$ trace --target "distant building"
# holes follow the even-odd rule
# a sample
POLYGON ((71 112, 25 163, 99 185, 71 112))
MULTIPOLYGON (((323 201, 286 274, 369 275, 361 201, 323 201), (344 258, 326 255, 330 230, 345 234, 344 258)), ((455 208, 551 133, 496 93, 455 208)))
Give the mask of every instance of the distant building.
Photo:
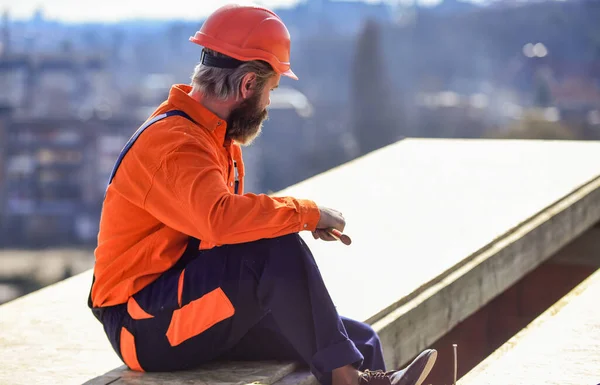
POLYGON ((0 223, 4 224, 0 229, 0 243, 4 245, 25 245, 31 247, 53 245, 91 243, 95 241, 101 204, 109 174, 120 150, 137 123, 126 120, 108 120, 93 119, 85 121, 75 118, 37 118, 10 119, 4 126, 2 156, 0 160, 0 185, 2 189, 0 196, 0 223))
MULTIPOLYGON (((91 243, 95 241, 101 203, 109 173, 121 148, 140 122, 124 116, 106 101, 112 99, 105 73, 106 61, 100 56, 78 54, 66 51, 49 54, 32 54, 4 51, 0 57, 0 104, 0 132, 0 245, 25 246, 33 247, 66 244, 91 243)), ((4 39, 8 41, 10 33, 4 32, 4 39)), ((131 106, 120 106, 126 111, 131 106)))
POLYGON ((568 76, 560 82, 551 85, 551 95, 554 102, 558 107, 566 109, 578 109, 582 108, 595 109, 600 109, 600 87, 585 76, 568 76))

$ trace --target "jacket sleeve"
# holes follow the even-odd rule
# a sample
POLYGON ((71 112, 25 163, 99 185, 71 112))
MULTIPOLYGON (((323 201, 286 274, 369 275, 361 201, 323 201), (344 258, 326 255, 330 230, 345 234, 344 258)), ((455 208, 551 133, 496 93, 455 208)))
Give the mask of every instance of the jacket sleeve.
POLYGON ((220 245, 248 242, 264 238, 271 238, 305 230, 314 231, 321 214, 313 201, 293 198, 251 194, 238 195, 231 193, 226 183, 227 179, 218 162, 218 155, 215 150, 209 147, 204 148, 200 145, 186 143, 166 155, 154 175, 150 189, 144 201, 144 208, 159 220, 170 227, 199 239, 220 245))

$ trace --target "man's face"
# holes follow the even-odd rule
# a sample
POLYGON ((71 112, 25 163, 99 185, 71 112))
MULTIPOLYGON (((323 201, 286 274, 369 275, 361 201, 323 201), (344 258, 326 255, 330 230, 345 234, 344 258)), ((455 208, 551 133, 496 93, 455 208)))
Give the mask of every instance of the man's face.
POLYGON ((250 145, 261 132, 263 122, 267 119, 268 115, 267 108, 270 103, 270 92, 279 86, 280 75, 276 75, 268 79, 262 90, 256 90, 247 98, 231 111, 227 123, 227 136, 242 145, 246 146, 250 145))

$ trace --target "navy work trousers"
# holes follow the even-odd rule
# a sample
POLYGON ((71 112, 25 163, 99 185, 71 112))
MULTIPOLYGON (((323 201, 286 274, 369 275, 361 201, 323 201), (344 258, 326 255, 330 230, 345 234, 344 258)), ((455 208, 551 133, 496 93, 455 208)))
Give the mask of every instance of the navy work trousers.
POLYGON ((353 365, 359 369, 385 369, 380 341, 373 329, 366 324, 339 316, 329 294, 310 250, 297 233, 286 236, 241 244, 223 246, 201 251, 184 266, 179 266, 164 273, 155 281, 133 296, 127 304, 103 309, 101 319, 107 334, 116 352, 123 359, 123 329, 127 330, 127 341, 134 341, 127 355, 134 349, 139 371, 172 371, 189 369, 213 360, 296 360, 304 362, 322 384, 331 384, 331 370, 346 365, 353 365))

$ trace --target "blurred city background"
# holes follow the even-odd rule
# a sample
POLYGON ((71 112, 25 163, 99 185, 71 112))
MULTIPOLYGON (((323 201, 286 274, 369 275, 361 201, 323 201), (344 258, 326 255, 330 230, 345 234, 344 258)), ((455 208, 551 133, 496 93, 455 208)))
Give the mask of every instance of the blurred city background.
MULTIPOLYGON (((275 9, 288 26, 292 37, 292 66, 301 81, 282 79, 281 87, 273 93, 270 116, 258 141, 244 151, 248 172, 246 179, 247 192, 266 193, 276 191, 406 137, 487 138, 600 139, 600 0, 463 2, 456 0, 423 3, 395 0, 376 2, 321 0, 272 0, 259 3, 275 9)), ((188 83, 201 49, 188 41, 208 14, 224 1, 170 1, 164 10, 148 11, 152 5, 131 1, 97 3, 99 10, 80 9, 82 3, 63 1, 1 1, 0 57, 0 303, 91 267, 103 195, 111 168, 124 143, 168 93, 171 83, 188 83)))

